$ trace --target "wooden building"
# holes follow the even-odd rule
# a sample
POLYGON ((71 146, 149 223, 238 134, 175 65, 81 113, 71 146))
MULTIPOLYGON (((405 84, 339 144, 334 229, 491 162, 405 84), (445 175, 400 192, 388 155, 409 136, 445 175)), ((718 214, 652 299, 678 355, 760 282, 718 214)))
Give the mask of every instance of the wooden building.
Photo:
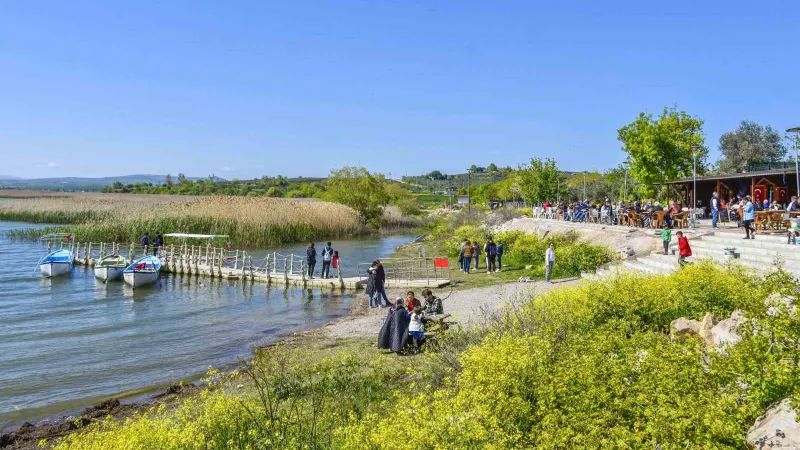
MULTIPOLYGON (((755 167, 753 171, 738 173, 697 176, 696 181, 698 206, 708 207, 713 192, 717 191, 722 199, 727 202, 733 194, 740 199, 746 195, 750 195, 754 202, 761 203, 766 199, 782 204, 786 204, 792 196, 797 195, 797 182, 794 162, 789 163, 774 163, 770 165, 755 167)), ((676 189, 678 193, 678 198, 682 200, 682 204, 687 205, 691 204, 693 184, 693 178, 689 177, 665 183, 670 191, 676 189)))

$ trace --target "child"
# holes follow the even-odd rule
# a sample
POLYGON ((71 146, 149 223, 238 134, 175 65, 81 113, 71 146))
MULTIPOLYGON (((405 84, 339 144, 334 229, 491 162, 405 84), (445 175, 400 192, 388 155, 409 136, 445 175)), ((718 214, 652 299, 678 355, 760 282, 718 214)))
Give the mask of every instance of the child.
POLYGON ((661 229, 658 233, 662 236, 664 251, 664 255, 668 255, 669 246, 671 239, 671 230, 665 221, 661 229))
POLYGON ((338 251, 334 251, 333 258, 332 256, 331 266, 333 269, 337 269, 337 273, 338 273, 339 265, 339 256, 338 251))
POLYGON ((693 255, 692 254, 691 248, 686 237, 684 237, 682 231, 679 231, 675 234, 678 238, 679 254, 679 262, 681 266, 686 264, 685 258, 693 255))
POLYGON ((419 348, 424 342, 425 338, 424 334, 423 315, 420 305, 416 305, 413 310, 409 315, 410 320, 409 324, 408 333, 414 340, 415 347, 419 348))

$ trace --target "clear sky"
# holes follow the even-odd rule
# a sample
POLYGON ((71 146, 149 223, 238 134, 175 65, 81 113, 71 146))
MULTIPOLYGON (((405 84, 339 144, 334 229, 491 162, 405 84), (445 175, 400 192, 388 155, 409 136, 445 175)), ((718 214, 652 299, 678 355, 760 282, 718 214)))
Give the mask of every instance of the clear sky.
POLYGON ((706 141, 715 156, 719 136, 745 118, 783 129, 800 125, 800 5, 795 1, 501 1, 398 0, 264 1, 29 1, 0 2, 0 174, 30 177, 55 176, 102 176, 138 173, 178 173, 243 178, 265 175, 326 175, 330 168, 356 164, 394 176, 432 171, 462 172, 471 164, 517 165, 533 157, 554 157, 562 169, 573 170, 610 168, 624 159, 615 132, 643 110, 657 111, 674 104, 705 121, 706 141))

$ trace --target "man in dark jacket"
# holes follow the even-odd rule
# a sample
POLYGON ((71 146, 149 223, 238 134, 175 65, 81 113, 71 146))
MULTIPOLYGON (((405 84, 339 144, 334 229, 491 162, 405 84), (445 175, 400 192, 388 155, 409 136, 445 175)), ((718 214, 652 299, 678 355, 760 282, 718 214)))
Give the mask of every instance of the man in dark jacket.
POLYGON ((400 307, 393 312, 390 312, 379 333, 377 348, 382 349, 387 349, 393 352, 401 352, 405 347, 408 340, 408 328, 410 320, 409 316, 404 308, 400 307))
POLYGON ((149 234, 147 233, 145 233, 141 241, 141 245, 143 249, 143 254, 147 254, 147 248, 149 244, 149 234))
POLYGON ((164 245, 163 237, 159 234, 161 233, 156 233, 153 240, 153 256, 158 256, 158 252, 160 247, 164 245))
POLYGON ((307 255, 308 275, 310 279, 313 279, 313 274, 316 262, 317 253, 313 243, 310 243, 307 249, 307 255))
POLYGON ((327 246, 322 250, 321 255, 323 260, 322 263, 322 271, 321 278, 330 278, 329 274, 331 263, 333 257, 334 251, 331 246, 331 242, 327 242, 327 246))
POLYGON ((500 241, 499 240, 496 249, 497 268, 496 272, 501 272, 502 268, 502 258, 504 251, 504 246, 502 242, 500 241))

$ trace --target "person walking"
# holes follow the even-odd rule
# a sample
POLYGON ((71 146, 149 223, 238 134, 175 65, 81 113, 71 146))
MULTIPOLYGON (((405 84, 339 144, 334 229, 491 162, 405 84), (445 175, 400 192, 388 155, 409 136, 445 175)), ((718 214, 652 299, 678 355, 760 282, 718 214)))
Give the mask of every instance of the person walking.
POLYGON ((473 253, 473 247, 470 241, 466 240, 462 253, 463 266, 462 269, 465 274, 469 274, 473 253))
POLYGON ((555 259, 554 243, 551 242, 546 252, 545 258, 546 266, 545 281, 550 282, 551 275, 553 267, 554 267, 555 259))
POLYGON ((145 233, 141 240, 141 245, 143 249, 143 254, 146 255, 147 253, 147 249, 150 241, 149 234, 145 233))
POLYGON ((677 231, 676 236, 678 237, 679 257, 679 264, 682 268, 686 263, 685 258, 692 256, 692 252, 687 238, 684 236, 682 231, 677 231))
POLYGON ((716 230, 719 217, 719 213, 721 209, 721 205, 720 200, 716 191, 712 192, 711 206, 712 220, 712 228, 716 230))
POLYGON ((495 263, 497 252, 497 246, 490 237, 486 243, 485 250, 487 262, 487 274, 491 273, 496 271, 496 267, 495 263))
POLYGON ((308 271, 307 271, 309 279, 313 279, 313 275, 317 256, 317 252, 314 246, 313 242, 308 245, 307 250, 307 261, 308 271))
POLYGON ((475 261, 475 270, 479 270, 479 262, 480 258, 481 250, 480 244, 476 241, 475 241, 472 248, 473 252, 473 256, 475 261))
POLYGON ((750 196, 745 196, 743 203, 743 211, 742 215, 743 225, 747 236, 743 239, 755 239, 755 231, 752 227, 753 222, 755 218, 755 208, 754 204, 750 201, 750 196))
POLYGON ((502 268, 502 258, 504 250, 504 246, 502 242, 498 241, 496 252, 497 264, 497 272, 501 272, 502 268))
POLYGON ((331 246, 331 242, 327 242, 326 247, 322 250, 321 255, 323 260, 322 263, 322 269, 321 278, 325 279, 330 277, 329 273, 330 271, 331 262, 333 257, 334 251, 331 246))

